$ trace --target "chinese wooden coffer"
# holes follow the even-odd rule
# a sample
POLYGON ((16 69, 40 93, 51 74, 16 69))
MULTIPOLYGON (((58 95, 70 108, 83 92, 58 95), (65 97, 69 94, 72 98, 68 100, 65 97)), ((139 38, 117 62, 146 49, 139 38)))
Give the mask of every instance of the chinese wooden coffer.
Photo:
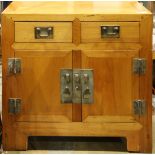
POLYGON ((28 136, 60 136, 101 137, 123 137, 127 139, 127 151, 146 152, 152 152, 151 99, 151 74, 152 60, 151 56, 152 32, 152 14, 138 2, 12 2, 2 14, 2 39, 3 61, 3 150, 27 150, 28 136))

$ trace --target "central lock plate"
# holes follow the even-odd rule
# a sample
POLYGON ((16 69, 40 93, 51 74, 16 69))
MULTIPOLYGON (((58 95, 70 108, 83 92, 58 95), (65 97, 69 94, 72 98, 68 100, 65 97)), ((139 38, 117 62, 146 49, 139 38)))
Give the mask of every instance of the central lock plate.
POLYGON ((80 103, 86 104, 93 103, 93 70, 91 69, 73 69, 75 70, 69 69, 62 69, 61 72, 61 102, 64 103, 80 103))

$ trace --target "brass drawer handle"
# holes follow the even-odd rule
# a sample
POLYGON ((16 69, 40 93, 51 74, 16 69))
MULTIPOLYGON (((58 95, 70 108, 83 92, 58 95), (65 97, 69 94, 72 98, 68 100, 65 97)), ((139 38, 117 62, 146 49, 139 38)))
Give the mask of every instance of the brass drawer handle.
POLYGON ((35 27, 35 38, 38 39, 52 39, 53 37, 53 27, 35 27))
POLYGON ((119 38, 120 36, 120 26, 101 26, 101 38, 119 38))

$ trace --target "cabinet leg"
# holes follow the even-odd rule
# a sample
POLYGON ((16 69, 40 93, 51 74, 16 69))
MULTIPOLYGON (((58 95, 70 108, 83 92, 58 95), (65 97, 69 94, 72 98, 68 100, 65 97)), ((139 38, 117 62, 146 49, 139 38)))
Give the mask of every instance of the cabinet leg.
POLYGON ((6 130, 6 132, 3 128, 2 142, 2 146, 4 151, 11 151, 15 150, 15 133, 14 133, 10 130, 6 130))
POLYGON ((139 152, 140 150, 140 139, 139 135, 136 135, 134 134, 127 137, 127 150, 130 152, 139 152))
POLYGON ((16 150, 21 150, 22 151, 27 150, 27 140, 28 138, 26 137, 28 136, 22 133, 16 133, 16 150))
POLYGON ((3 130, 2 142, 3 150, 5 151, 9 151, 22 150, 26 150, 27 148, 27 135, 23 133, 19 132, 21 131, 16 131, 18 130, 14 127, 7 126, 6 128, 4 125, 3 130))
POLYGON ((140 151, 142 153, 152 153, 152 135, 150 135, 151 131, 149 134, 143 133, 141 137, 141 141, 139 142, 141 142, 141 146, 140 151))

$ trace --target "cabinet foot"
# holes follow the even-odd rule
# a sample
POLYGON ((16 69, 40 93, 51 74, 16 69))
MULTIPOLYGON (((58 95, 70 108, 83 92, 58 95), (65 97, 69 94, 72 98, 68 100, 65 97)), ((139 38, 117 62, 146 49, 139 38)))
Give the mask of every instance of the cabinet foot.
POLYGON ((16 150, 24 150, 22 151, 27 150, 27 140, 28 138, 26 137, 28 136, 22 133, 18 133, 17 135, 16 133, 16 150))
POLYGON ((14 135, 12 131, 6 131, 8 132, 3 132, 2 141, 2 147, 4 151, 11 151, 15 150, 15 133, 14 135))
POLYGON ((139 152, 140 150, 140 139, 139 135, 134 135, 136 134, 132 135, 131 135, 127 137, 127 150, 130 152, 139 152))

